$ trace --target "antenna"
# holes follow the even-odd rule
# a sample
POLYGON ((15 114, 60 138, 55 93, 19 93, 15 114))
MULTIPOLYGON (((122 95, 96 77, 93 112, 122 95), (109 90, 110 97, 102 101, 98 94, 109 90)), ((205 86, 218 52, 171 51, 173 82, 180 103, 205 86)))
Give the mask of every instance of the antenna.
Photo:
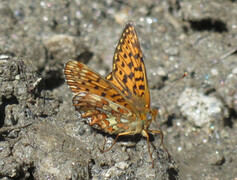
POLYGON ((235 47, 231 49, 220 57, 221 58, 217 58, 209 60, 209 62, 212 61, 212 65, 215 64, 216 64, 227 58, 233 54, 237 52, 237 47, 235 47))
MULTIPOLYGON (((182 75, 182 76, 171 85, 168 89, 168 90, 165 91, 165 93, 169 92, 174 86, 177 86, 175 85, 179 82, 189 74, 186 72, 182 75)), ((160 102, 159 102, 163 107, 167 107, 164 105, 164 103, 166 100, 166 96, 164 96, 164 94, 160 96, 158 96, 158 98, 160 102)), ((158 127, 160 127, 159 124, 158 127)))
POLYGON ((181 77, 170 86, 168 90, 166 90, 166 93, 170 91, 174 86, 177 86, 175 85, 179 82, 189 74, 186 72, 181 76, 181 77))

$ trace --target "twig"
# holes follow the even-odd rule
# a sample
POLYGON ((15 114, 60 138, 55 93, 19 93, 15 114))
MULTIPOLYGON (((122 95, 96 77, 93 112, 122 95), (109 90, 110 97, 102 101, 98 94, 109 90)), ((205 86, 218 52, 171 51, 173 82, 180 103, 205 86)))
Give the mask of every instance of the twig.
POLYGON ((29 126, 33 123, 27 123, 29 124, 16 126, 4 127, 0 128, 0 134, 4 133, 5 132, 12 131, 12 130, 24 128, 29 126))

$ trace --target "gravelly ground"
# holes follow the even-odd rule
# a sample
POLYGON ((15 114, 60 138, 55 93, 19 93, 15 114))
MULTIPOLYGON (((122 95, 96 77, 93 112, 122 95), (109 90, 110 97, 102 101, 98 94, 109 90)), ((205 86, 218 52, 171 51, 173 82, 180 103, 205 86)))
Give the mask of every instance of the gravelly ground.
MULTIPOLYGON (((84 1, 80 0, 72 1, 21 1, 12 0, 0 2, 0 136, 0 179, 143 179, 237 179, 237 132, 237 63, 235 50, 237 46, 237 1, 207 1, 203 0, 191 1, 161 0, 122 2, 124 1, 84 1), (106 134, 93 129, 80 118, 71 103, 72 94, 64 82, 63 69, 65 63, 72 58, 83 62, 104 76, 111 70, 113 53, 124 26, 128 22, 134 22, 142 46, 151 93, 152 105, 159 108, 158 121, 165 135, 164 142, 173 158, 169 159, 165 150, 158 148, 160 141, 159 135, 151 136, 152 142, 156 148, 152 148, 155 161, 155 168, 151 170, 151 161, 148 154, 146 140, 139 136, 121 138, 114 148, 107 153, 101 154, 99 148, 103 145, 106 134), (170 89, 171 85, 187 70, 188 76, 170 89)), ((107 143, 113 142, 115 136, 108 136, 107 143)), ((150 129, 156 129, 158 124, 154 123, 150 129)))

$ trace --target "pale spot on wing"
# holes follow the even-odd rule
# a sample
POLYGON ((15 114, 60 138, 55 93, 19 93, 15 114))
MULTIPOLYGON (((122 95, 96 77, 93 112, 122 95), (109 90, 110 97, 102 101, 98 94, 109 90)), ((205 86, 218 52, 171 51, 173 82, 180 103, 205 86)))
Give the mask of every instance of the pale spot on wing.
POLYGON ((74 88, 79 88, 77 87, 72 85, 69 87, 74 88))
POLYGON ((81 91, 80 96, 86 96, 86 94, 82 92, 81 91))
POLYGON ((94 100, 99 101, 101 101, 101 98, 98 96, 93 96, 94 100))
POLYGON ((128 119, 125 119, 121 117, 121 119, 120 119, 122 123, 128 123, 129 122, 128 119))
POLYGON ((111 117, 107 119, 110 123, 109 126, 113 126, 117 124, 117 122, 115 117, 111 117))

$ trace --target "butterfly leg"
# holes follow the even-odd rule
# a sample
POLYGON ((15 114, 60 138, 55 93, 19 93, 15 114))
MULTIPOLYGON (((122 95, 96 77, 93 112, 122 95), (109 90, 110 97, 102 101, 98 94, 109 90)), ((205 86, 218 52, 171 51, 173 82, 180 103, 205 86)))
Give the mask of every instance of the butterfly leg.
POLYGON ((170 156, 170 155, 167 149, 164 144, 163 139, 163 133, 160 129, 159 131, 157 130, 150 130, 148 129, 149 132, 157 134, 160 134, 161 142, 161 144, 164 149, 168 154, 169 158, 170 156))
POLYGON ((142 136, 146 137, 147 138, 148 150, 149 155, 151 160, 152 160, 152 168, 154 168, 154 161, 152 157, 152 155, 150 151, 150 147, 149 138, 149 133, 148 135, 147 131, 143 130, 142 132, 142 136))
POLYGON ((104 146, 102 150, 99 150, 103 153, 109 151, 111 148, 112 150, 112 146, 113 147, 120 136, 124 136, 129 135, 135 133, 132 131, 129 132, 119 133, 116 137, 113 143, 108 149, 104 150, 104 146))

